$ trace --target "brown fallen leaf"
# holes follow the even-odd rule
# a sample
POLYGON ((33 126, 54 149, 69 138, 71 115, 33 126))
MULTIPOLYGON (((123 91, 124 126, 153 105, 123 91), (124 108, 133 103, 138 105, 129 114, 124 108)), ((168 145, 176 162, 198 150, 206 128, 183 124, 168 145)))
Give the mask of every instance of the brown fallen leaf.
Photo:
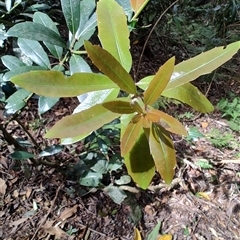
POLYGON ((78 205, 73 206, 75 207, 69 208, 64 209, 64 210, 61 214, 59 218, 60 218, 61 221, 65 221, 66 219, 71 217, 77 212, 78 206, 78 205))
POLYGON ((60 228, 57 226, 51 226, 53 227, 45 228, 44 228, 46 232, 50 234, 50 235, 54 235, 57 239, 68 239, 69 235, 60 228))
POLYGON ((5 195, 7 187, 6 183, 1 177, 0 180, 0 193, 4 195, 5 195))
POLYGON ((24 217, 20 219, 10 223, 9 226, 11 227, 15 227, 23 223, 27 220, 28 220, 28 217, 24 217))

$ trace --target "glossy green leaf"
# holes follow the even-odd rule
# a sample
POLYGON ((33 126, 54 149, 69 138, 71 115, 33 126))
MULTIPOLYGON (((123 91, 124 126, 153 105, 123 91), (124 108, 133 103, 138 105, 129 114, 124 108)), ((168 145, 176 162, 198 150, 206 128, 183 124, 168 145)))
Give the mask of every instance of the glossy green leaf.
POLYGON ((97 14, 93 13, 96 6, 95 0, 83 0, 78 2, 80 2, 80 14, 79 25, 77 30, 75 36, 76 39, 81 40, 80 38, 84 37, 85 41, 89 39, 85 37, 88 35, 88 32, 92 32, 93 33, 97 24, 97 20, 96 15, 97 14))
POLYGON ((72 75, 73 73, 82 72, 92 72, 91 69, 87 63, 81 56, 75 54, 73 55, 72 55, 69 62, 70 68, 70 74, 72 75))
POLYGON ((157 169, 164 181, 168 184, 170 184, 173 178, 174 174, 174 170, 176 166, 176 158, 175 153, 174 146, 169 133, 163 128, 158 126, 158 127, 154 124, 153 123, 150 129, 151 130, 145 129, 145 132, 148 137, 149 145, 151 154, 153 158, 157 169))
MULTIPOLYGON (((165 90, 171 89, 177 87, 194 80, 200 76, 206 74, 210 73, 226 62, 231 59, 233 55, 237 53, 240 47, 240 41, 228 45, 225 47, 217 47, 213 49, 196 56, 188 60, 182 62, 176 65, 173 72, 171 79, 165 90)), ((139 87, 145 90, 153 78, 155 76, 149 76, 144 78, 137 83, 139 87)))
POLYGON ((62 138, 61 140, 61 144, 64 145, 70 145, 78 142, 82 140, 92 133, 93 132, 88 132, 90 133, 87 133, 73 137, 67 138, 62 138))
POLYGON ((9 55, 5 55, 1 57, 2 62, 4 66, 8 68, 10 70, 14 70, 20 67, 26 66, 26 64, 24 63, 18 58, 14 56, 9 55))
POLYGON ((127 168, 128 172, 128 173, 132 178, 142 189, 146 189, 149 185, 155 173, 155 167, 153 159, 150 153, 148 142, 148 141, 143 131, 141 131, 138 137, 136 142, 130 152, 124 156, 125 164, 127 168))
POLYGON ((23 160, 31 158, 35 157, 33 156, 35 155, 31 153, 26 151, 14 151, 14 152, 10 154, 10 158, 11 157, 18 160, 23 160))
POLYGON ((116 98, 118 95, 119 91, 120 90, 116 88, 114 89, 109 89, 98 91, 91 92, 87 94, 86 98, 80 103, 78 107, 75 108, 73 113, 76 113, 87 109, 97 104, 100 104, 104 102, 105 101, 109 101, 116 98))
POLYGON ((28 22, 24 22, 22 23, 18 23, 8 30, 7 35, 7 36, 12 37, 17 37, 26 38, 31 40, 48 42, 49 43, 66 48, 66 45, 63 39, 55 32, 49 28, 39 23, 28 22))
POLYGON ((59 100, 59 98, 55 98, 40 96, 38 102, 38 110, 39 114, 43 114, 52 108, 59 100))
POLYGON ((214 109, 213 105, 210 102, 198 89, 198 88, 194 86, 190 83, 186 83, 186 84, 179 86, 175 88, 164 91, 163 90, 162 96, 163 96, 176 99, 192 107, 197 111, 205 113, 213 111, 214 109))
POLYGON ((121 152, 121 156, 123 156, 123 157, 128 153, 129 153, 138 139, 139 134, 142 127, 142 123, 140 120, 139 122, 135 124, 130 122, 127 126, 121 138, 121 146, 120 144, 121 152))
POLYGON ((75 34, 79 26, 80 18, 80 1, 78 0, 61 0, 61 4, 63 13, 69 30, 73 35, 75 34))
POLYGON ((49 130, 45 136, 45 137, 50 138, 67 138, 74 137, 78 136, 82 134, 87 134, 91 132, 96 130, 101 127, 105 124, 119 117, 119 114, 113 113, 108 110, 102 106, 100 105, 96 105, 88 109, 72 115, 70 116, 65 117, 59 121, 49 130))
MULTIPOLYGON (((188 134, 186 130, 182 124, 176 119, 169 115, 163 112, 156 109, 151 109, 147 114, 149 113, 154 115, 155 118, 159 117, 159 120, 153 121, 151 122, 156 122, 163 127, 168 131, 177 134, 187 136, 188 134)), ((148 118, 147 115, 146 117, 148 118)))
POLYGON ((130 48, 129 33, 130 33, 127 25, 127 20, 124 12, 122 8, 118 4, 118 3, 113 0, 100 0, 97 5, 97 10, 98 32, 99 38, 104 49, 106 49, 116 59, 117 59, 126 71, 129 72, 131 68, 132 64, 132 60, 131 55, 129 50, 130 48))
POLYGON ((101 71, 107 76, 123 90, 129 93, 135 94, 136 92, 136 87, 134 82, 131 76, 121 65, 110 53, 100 47, 101 46, 93 45, 87 41, 86 40, 84 44, 90 58, 94 64, 101 71))
POLYGON ((114 88, 119 88, 109 79, 103 75, 92 73, 76 73, 69 77, 65 77, 61 72, 55 71, 33 71, 19 75, 12 78, 11 81, 21 87, 26 89, 39 95, 50 97, 72 97, 89 92, 94 91, 107 89, 114 88))
POLYGON ((44 68, 49 69, 50 69, 50 62, 47 54, 44 50, 40 43, 36 41, 31 40, 22 38, 18 38, 18 43, 19 47, 23 53, 27 56, 34 62, 38 65, 44 68))
POLYGON ((144 93, 144 103, 147 105, 152 105, 155 101, 156 103, 157 99, 161 96, 161 94, 166 87, 169 81, 173 71, 175 61, 175 57, 173 57, 167 61, 164 65, 162 65, 154 77, 151 81, 149 85, 144 93))
POLYGON ((113 112, 123 114, 128 114, 136 112, 130 104, 129 99, 122 99, 118 98, 118 99, 111 101, 105 102, 101 105, 103 106, 109 110, 113 112))
POLYGON ((63 146, 57 145, 53 145, 51 146, 46 148, 42 151, 40 152, 39 157, 43 157, 50 156, 57 154, 63 150, 63 146))
POLYGON ((40 70, 46 70, 45 68, 38 66, 23 66, 16 68, 10 71, 5 74, 4 73, 3 80, 6 81, 10 81, 12 77, 25 73, 27 73, 31 71, 40 70))
MULTIPOLYGON (((59 32, 55 24, 52 20, 47 14, 40 12, 35 12, 33 16, 33 22, 42 24, 43 25, 46 27, 47 27, 55 32, 60 36, 59 32)), ((63 52, 63 48, 55 45, 53 45, 47 42, 44 42, 45 45, 52 54, 59 59, 61 58, 63 52)))

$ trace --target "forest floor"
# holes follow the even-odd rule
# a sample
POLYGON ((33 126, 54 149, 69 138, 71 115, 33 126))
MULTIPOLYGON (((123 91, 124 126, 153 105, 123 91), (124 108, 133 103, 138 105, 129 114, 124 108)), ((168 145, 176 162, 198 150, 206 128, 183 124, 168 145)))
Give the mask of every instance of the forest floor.
MULTIPOLYGON (((168 103, 167 108, 169 113, 175 116, 183 116, 181 120, 187 129, 195 129, 204 136, 188 140, 173 136, 176 148, 178 163, 174 180, 171 186, 166 186, 157 174, 146 192, 134 186, 134 193, 131 201, 125 201, 120 205, 116 204, 100 189, 88 189, 84 195, 77 194, 82 188, 77 182, 67 178, 55 168, 44 166, 33 167, 32 162, 18 163, 9 157, 10 153, 14 151, 13 147, 5 142, 4 138, 0 134, 0 239, 9 240, 60 239, 109 240, 117 239, 128 240, 133 239, 134 227, 138 227, 144 239, 159 221, 161 223, 160 234, 171 234, 174 239, 213 240, 240 239, 240 133, 231 130, 226 119, 222 117, 222 113, 216 108, 214 112, 207 114, 200 114, 183 105, 168 103), (230 134, 229 139, 222 139, 226 134, 230 134), (225 145, 221 146, 221 141, 227 141, 225 145), (187 118, 185 113, 190 113, 191 117, 187 118), (213 137, 217 143, 212 142, 213 137)), ((45 114, 39 119, 36 99, 30 100, 27 107, 20 115, 22 121, 26 127, 32 126, 29 130, 39 144, 49 144, 58 143, 58 140, 47 140, 42 138, 47 128, 63 117, 70 114, 78 103, 75 98, 63 99, 51 110, 45 114), (45 120, 48 124, 42 124, 45 120)), ((239 54, 228 63, 219 69, 217 73, 208 82, 202 78, 194 82, 202 92, 206 94, 214 106, 230 92, 240 97, 240 58, 239 54)), ((140 66, 139 77, 154 74, 160 65, 168 58, 161 49, 154 49, 155 45, 150 43, 151 56, 144 55, 140 66)), ((53 161, 59 161, 62 165, 79 160, 71 154, 72 148, 66 146, 63 152, 50 158, 53 161)), ((9 132, 16 137, 28 138, 17 122, 13 121, 8 128, 9 132)), ((136 44, 133 48, 133 54, 138 60, 141 47, 136 44)), ((73 146, 81 149, 81 144, 73 146)), ((136 69, 137 61, 132 69, 136 69)), ((123 169, 123 174, 127 170, 123 169)))

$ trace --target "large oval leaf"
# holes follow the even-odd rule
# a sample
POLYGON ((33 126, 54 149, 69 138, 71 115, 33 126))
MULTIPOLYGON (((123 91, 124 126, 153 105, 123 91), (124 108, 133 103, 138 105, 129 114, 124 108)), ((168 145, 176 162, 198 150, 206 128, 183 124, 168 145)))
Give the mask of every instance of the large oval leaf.
POLYGON ((31 40, 22 38, 18 38, 18 44, 22 52, 27 56, 34 62, 38 65, 47 69, 48 67, 50 70, 50 62, 47 54, 44 50, 40 43, 36 41, 31 40))
POLYGON ((174 147, 170 135, 164 128, 160 127, 158 127, 154 124, 151 125, 150 130, 145 128, 145 132, 148 137, 149 145, 151 154, 153 158, 157 169, 164 181, 168 184, 170 184, 173 178, 174 174, 174 170, 176 166, 176 159, 174 147))
POLYGON ((198 89, 198 88, 194 86, 190 83, 186 83, 186 84, 176 87, 172 89, 167 90, 162 92, 162 96, 163 96, 176 99, 182 102, 187 104, 192 107, 197 111, 205 113, 213 111, 214 109, 213 105, 210 102, 198 89))
MULTIPOLYGON (((200 76, 210 73, 216 69, 224 63, 231 59, 233 55, 237 53, 240 47, 240 41, 228 45, 225 47, 217 47, 213 49, 196 56, 188 60, 182 62, 176 65, 173 72, 171 79, 165 90, 171 89, 179 86, 194 80, 200 76)), ((155 76, 149 76, 144 78, 137 83, 139 87, 145 90, 153 78, 155 76)))
POLYGON ((97 5, 97 16, 98 26, 99 38, 104 49, 106 49, 114 58, 118 60, 126 71, 129 72, 131 68, 132 62, 130 51, 129 52, 130 47, 129 34, 130 32, 127 25, 127 20, 124 12, 122 8, 115 1, 111 0, 100 0, 97 5))
POLYGON ((11 81, 21 87, 26 89, 39 95, 51 97, 72 97, 77 96, 81 94, 94 91, 115 88, 119 88, 109 79, 103 75, 92 73, 76 73, 69 77, 65 77, 61 72, 55 71, 33 71, 19 75, 12 78, 11 81))
POLYGON ((15 25, 11 28, 9 30, 7 33, 7 36, 18 37, 26 38, 31 40, 48 42, 49 43, 66 48, 66 45, 64 41, 57 33, 45 26, 39 23, 28 22, 24 22, 15 25))
POLYGON ((161 95, 161 94, 166 87, 169 81, 172 74, 174 68, 175 58, 176 57, 173 57, 167 61, 164 65, 162 65, 154 77, 151 81, 149 85, 144 93, 144 103, 147 105, 152 105, 161 95))
POLYGON ((63 13, 69 30, 72 34, 75 34, 79 26, 80 18, 80 1, 78 0, 61 0, 61 4, 63 13))
POLYGON ((118 99, 111 101, 106 102, 102 104, 104 107, 113 112, 123 114, 128 114, 133 113, 135 112, 134 108, 130 105, 129 99, 124 98, 118 98, 118 99))
POLYGON ((93 45, 87 41, 86 40, 84 44, 90 58, 94 64, 101 71, 107 76, 123 90, 129 93, 135 94, 136 92, 136 87, 134 82, 131 76, 121 65, 110 53, 100 47, 101 46, 93 45))
POLYGON ((127 168, 128 173, 132 178, 142 189, 146 189, 149 185, 155 173, 155 167, 153 159, 150 153, 148 142, 146 137, 143 131, 140 131, 140 133, 136 140, 136 142, 129 153, 124 156, 125 164, 127 168))
POLYGON ((88 109, 72 115, 70 116, 65 117, 59 121, 49 130, 45 136, 45 137, 50 138, 67 138, 74 137, 78 136, 82 134, 87 134, 92 132, 103 126, 105 124, 119 117, 119 114, 113 113, 108 110, 102 106, 98 104, 88 109))
MULTIPOLYGON (((35 12, 33 16, 33 20, 35 23, 39 23, 47 27, 55 32, 60 36, 59 32, 55 24, 52 20, 47 14, 40 12, 35 12)), ((47 42, 44 42, 45 45, 52 54, 59 59, 61 58, 63 52, 63 48, 58 46, 53 45, 47 42)))

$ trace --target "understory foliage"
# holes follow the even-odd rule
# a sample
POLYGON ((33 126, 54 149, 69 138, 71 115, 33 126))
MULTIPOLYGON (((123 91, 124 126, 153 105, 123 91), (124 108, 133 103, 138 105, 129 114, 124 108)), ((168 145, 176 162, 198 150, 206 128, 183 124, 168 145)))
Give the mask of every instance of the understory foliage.
POLYGON ((137 17, 148 1, 128 1, 100 0, 96 6, 94 0, 61 0, 61 6, 69 33, 69 37, 67 41, 61 36, 57 27, 52 19, 46 14, 39 12, 34 12, 32 20, 16 24, 7 31, 7 36, 17 38, 17 45, 28 59, 24 59, 8 55, 1 57, 3 63, 9 70, 2 77, 4 82, 10 81, 20 87, 11 97, 6 100, 6 111, 10 114, 14 114, 25 106, 26 101, 35 93, 39 95, 40 114, 52 107, 61 97, 78 97, 80 103, 71 115, 60 120, 46 133, 45 138, 60 138, 63 144, 73 144, 84 139, 108 123, 120 119, 120 150, 129 174, 136 183, 143 189, 147 188, 157 170, 166 183, 170 184, 174 176, 174 170, 176 166, 176 157, 171 134, 187 135, 185 128, 178 120, 157 108, 153 107, 161 96, 172 98, 189 105, 196 110, 205 113, 212 111, 214 107, 201 92, 195 87, 190 82, 202 75, 209 73, 227 61, 238 51, 240 43, 235 41, 227 46, 215 48, 176 65, 174 56, 161 66, 155 75, 147 76, 136 83, 135 79, 129 74, 132 66, 132 60, 129 37, 130 33, 129 26, 137 17), (85 53, 101 73, 93 73, 90 67, 82 56, 85 53), (92 44, 89 40, 95 31, 96 26, 101 46, 92 44), (56 61, 51 61, 50 56, 56 61))

